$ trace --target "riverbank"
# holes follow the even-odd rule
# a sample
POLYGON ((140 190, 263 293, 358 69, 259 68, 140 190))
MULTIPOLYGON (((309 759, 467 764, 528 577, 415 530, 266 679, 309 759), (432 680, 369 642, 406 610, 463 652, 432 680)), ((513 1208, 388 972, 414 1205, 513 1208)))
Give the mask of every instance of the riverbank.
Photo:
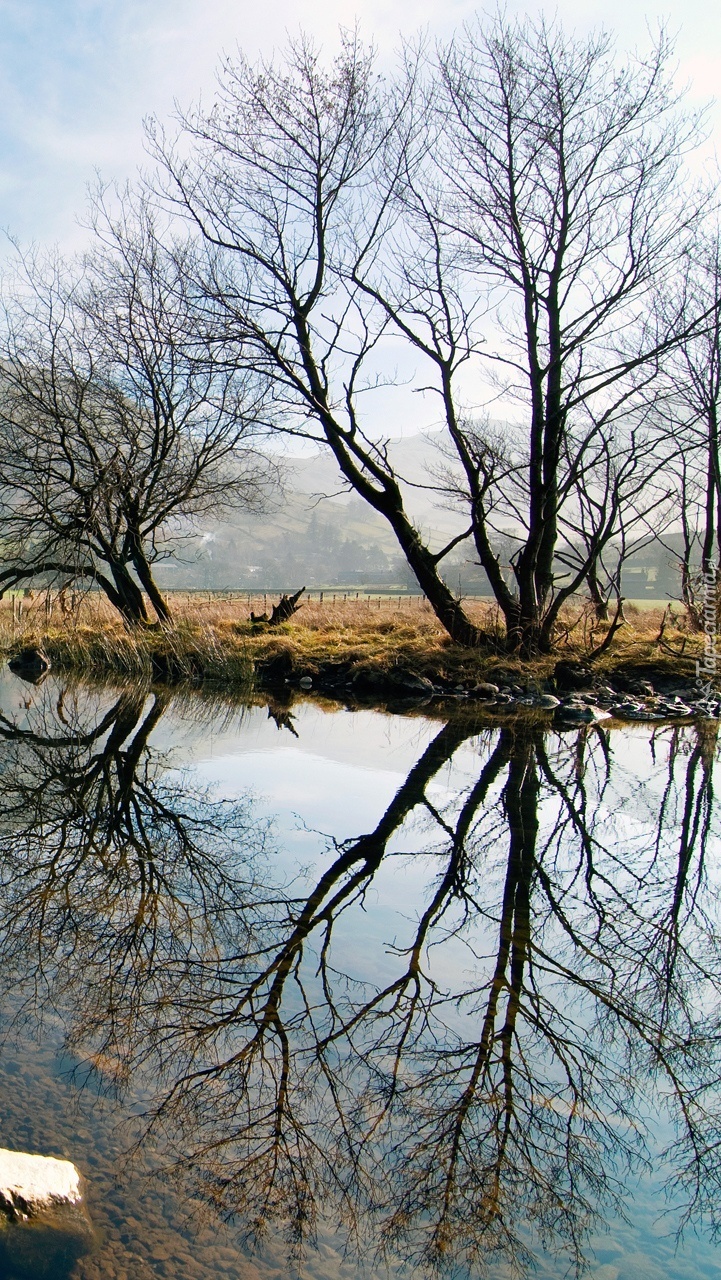
POLYGON ((230 686, 313 689, 334 695, 407 700, 443 696, 471 698, 501 705, 587 693, 613 708, 621 695, 646 701, 655 696, 698 700, 694 665, 701 652, 702 638, 688 629, 683 612, 626 606, 626 620, 604 652, 598 653, 609 628, 580 607, 565 613, 554 652, 525 662, 504 652, 498 613, 488 601, 473 602, 468 609, 489 636, 485 648, 472 651, 452 644, 425 602, 398 598, 305 604, 291 620, 275 629, 255 626, 248 616, 255 603, 244 597, 202 597, 177 593, 172 597, 173 625, 128 633, 110 607, 94 594, 76 602, 73 612, 62 612, 58 601, 43 596, 22 602, 0 602, 0 643, 6 656, 24 647, 42 648, 55 668, 88 675, 141 679, 152 682, 208 681, 230 686))

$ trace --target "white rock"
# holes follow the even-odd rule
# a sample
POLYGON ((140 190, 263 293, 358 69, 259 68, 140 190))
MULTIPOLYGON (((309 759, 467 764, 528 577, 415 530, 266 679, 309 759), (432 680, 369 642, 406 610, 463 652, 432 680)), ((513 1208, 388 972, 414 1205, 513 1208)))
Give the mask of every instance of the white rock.
POLYGON ((9 1209, 14 1208, 18 1215, 26 1217, 60 1205, 79 1205, 82 1201, 80 1175, 76 1167, 70 1161, 0 1149, 0 1197, 9 1209))
POLYGON ((84 1200, 81 1174, 70 1161, 0 1149, 0 1276, 12 1275, 20 1280, 70 1280, 78 1260, 94 1250, 96 1239, 84 1200))

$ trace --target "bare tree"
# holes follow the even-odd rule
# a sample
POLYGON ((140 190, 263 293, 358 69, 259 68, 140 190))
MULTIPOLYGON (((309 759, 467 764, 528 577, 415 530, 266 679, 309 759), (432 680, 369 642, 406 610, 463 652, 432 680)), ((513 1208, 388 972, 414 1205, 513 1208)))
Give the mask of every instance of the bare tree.
POLYGON ((182 147, 154 131, 154 144, 168 179, 166 195, 198 228, 210 251, 204 288, 211 307, 225 309, 224 339, 248 344, 274 389, 277 425, 319 438, 332 449, 346 482, 388 520, 414 573, 442 623, 457 642, 476 644, 484 638, 441 578, 442 558, 469 537, 505 617, 511 645, 548 648, 559 609, 581 585, 612 535, 621 475, 587 553, 571 573, 560 574, 556 554, 563 524, 570 524, 579 485, 606 490, 609 454, 615 463, 635 441, 627 416, 658 373, 659 358, 677 341, 684 317, 660 325, 649 304, 695 227, 699 202, 682 186, 681 158, 694 136, 694 122, 679 115, 671 86, 668 42, 662 37, 648 58, 616 65, 608 38, 570 39, 555 25, 507 22, 499 18, 461 35, 435 62, 409 50, 398 85, 388 88, 374 77, 372 58, 350 39, 328 73, 313 48, 297 43, 284 66, 226 64, 216 107, 184 117, 182 147), (435 548, 420 535, 407 511, 408 492, 388 455, 388 425, 373 412, 369 395, 404 378, 389 371, 400 357, 410 390, 436 392, 468 527, 447 545, 435 548), (489 378, 510 408, 521 402, 523 418, 489 435, 478 400, 490 396, 489 378), (510 581, 500 560, 499 544, 512 528, 517 540, 510 581))
POLYGON ((58 262, 23 261, 21 285, 6 302, 2 351, 0 431, 4 459, 2 493, 5 565, 0 572, 0 590, 37 577, 64 582, 81 579, 99 585, 129 624, 148 622, 145 592, 160 622, 169 619, 169 609, 151 569, 180 531, 180 521, 213 511, 228 503, 259 504, 273 469, 255 449, 258 397, 251 381, 218 357, 196 322, 190 283, 189 246, 171 241, 161 245, 149 210, 127 199, 115 219, 100 202, 96 210, 96 245, 80 273, 58 262))
POLYGON ((700 237, 682 264, 683 276, 676 295, 688 315, 703 309, 707 322, 686 335, 665 365, 666 393, 659 407, 660 437, 673 445, 670 458, 680 498, 677 515, 681 528, 682 544, 681 561, 682 597, 691 618, 702 628, 701 577, 715 577, 717 587, 721 580, 721 445, 719 417, 721 413, 721 241, 718 230, 700 237))
POLYGON ((635 429, 629 425, 626 450, 614 455, 609 439, 600 436, 588 476, 583 468, 577 479, 575 504, 570 499, 559 513, 558 523, 560 538, 555 557, 560 580, 562 567, 566 569, 566 579, 574 580, 581 571, 598 621, 608 622, 612 603, 620 619, 622 612, 622 575, 629 558, 654 542, 675 518, 677 507, 675 479, 669 472, 669 448, 662 446, 655 432, 635 429))
POLYGON ((396 380, 380 356, 389 330, 389 320, 353 278, 362 242, 377 235, 390 212, 390 199, 406 149, 394 164, 388 144, 394 130, 423 133, 423 121, 415 118, 411 94, 394 95, 374 73, 373 59, 355 39, 347 39, 335 64, 326 72, 316 51, 303 41, 293 46, 285 66, 226 64, 219 101, 207 116, 200 110, 183 118, 186 145, 173 145, 157 127, 152 134, 155 149, 168 177, 166 196, 196 226, 209 248, 204 290, 213 315, 224 309, 223 343, 235 340, 264 372, 274 393, 274 425, 322 441, 334 454, 345 482, 388 520, 419 583, 449 634, 462 643, 477 644, 482 637, 440 575, 439 565, 449 548, 430 549, 407 512, 403 487, 389 459, 384 430, 375 434, 363 407, 369 394, 396 380))
POLYGON ((442 90, 434 164, 409 171, 403 197, 425 252, 425 284, 409 255, 395 254, 396 270, 386 266, 378 284, 368 272, 366 282, 393 322, 436 367, 445 423, 456 448, 475 549, 505 616, 509 637, 525 649, 548 648, 560 608, 583 584, 617 531, 619 512, 639 502, 645 471, 655 472, 638 420, 663 356, 696 321, 687 313, 653 315, 653 294, 670 278, 698 220, 699 201, 680 181, 681 156, 694 134, 695 122, 679 115, 670 77, 669 47, 663 36, 649 57, 618 66, 606 35, 582 40, 567 36, 556 23, 497 20, 473 26, 441 53, 438 64, 442 90), (512 418, 504 434, 489 434, 481 417, 465 409, 471 387, 464 367, 473 354, 512 418), (558 548, 578 531, 579 503, 585 506, 586 551, 568 573, 558 559, 558 548), (511 526, 517 534, 512 583, 503 574, 496 542, 511 526))

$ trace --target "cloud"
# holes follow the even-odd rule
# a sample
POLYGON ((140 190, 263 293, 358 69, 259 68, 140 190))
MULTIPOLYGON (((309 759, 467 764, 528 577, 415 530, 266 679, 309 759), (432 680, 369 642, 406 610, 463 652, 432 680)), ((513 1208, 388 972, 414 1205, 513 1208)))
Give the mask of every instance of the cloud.
MULTIPOLYGON (((387 54, 400 38, 424 25, 442 36, 474 13, 471 0, 354 0, 277 0, 273 5, 234 0, 43 0, 0 0, 0 222, 22 238, 71 244, 83 236, 75 221, 83 209, 86 187, 98 167, 106 178, 124 179, 143 161, 143 117, 151 113, 167 119, 176 98, 184 103, 213 94, 218 57, 241 46, 253 57, 284 44, 288 33, 302 28, 322 42, 335 43, 339 25, 351 26, 358 20, 364 33, 387 54)), ((681 78, 696 78, 696 100, 713 88, 721 52, 721 18, 709 12, 706 0, 674 0, 666 12, 672 23, 681 28, 681 78)), ((647 40, 644 13, 622 0, 587 0, 583 6, 562 0, 557 11, 571 25, 586 27, 601 22, 619 30, 621 44, 647 40)), ((508 0, 511 13, 540 6, 508 0)))

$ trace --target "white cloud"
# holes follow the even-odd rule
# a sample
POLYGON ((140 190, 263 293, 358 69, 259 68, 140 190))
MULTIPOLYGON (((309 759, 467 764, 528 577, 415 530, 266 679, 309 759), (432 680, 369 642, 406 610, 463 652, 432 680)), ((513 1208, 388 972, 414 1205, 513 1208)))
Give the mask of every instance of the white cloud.
MULTIPOLYGON (((74 219, 82 212, 85 188, 97 167, 108 177, 123 179, 143 160, 142 118, 150 113, 168 117, 175 98, 185 103, 213 93, 219 55, 241 45, 251 56, 269 53, 300 26, 323 43, 334 43, 339 25, 349 26, 359 19, 362 31, 386 53, 391 51, 400 37, 424 26, 443 36, 475 11, 471 0, 336 0, 278 0, 272 5, 232 0, 23 0, 0 0, 0 222, 24 239, 74 241, 81 235, 74 219)), ((680 80, 692 79, 694 103, 709 97, 718 82, 721 69, 721 12, 715 13, 705 0, 675 0, 660 10, 642 10, 624 0, 564 0, 545 6, 548 13, 557 9, 563 20, 582 29, 602 23, 618 31, 621 46, 647 41, 647 25, 664 16, 679 31, 680 80)), ((510 12, 539 11, 540 5, 509 0, 510 12)))

